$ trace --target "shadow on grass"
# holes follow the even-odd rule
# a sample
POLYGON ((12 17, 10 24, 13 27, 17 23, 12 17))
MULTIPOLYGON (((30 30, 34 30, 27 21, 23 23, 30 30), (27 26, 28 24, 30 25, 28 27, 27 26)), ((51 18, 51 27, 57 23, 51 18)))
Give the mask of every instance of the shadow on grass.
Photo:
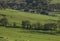
POLYGON ((7 37, 5 40, 5 38, 0 36, 0 41, 8 41, 7 37))
POLYGON ((39 34, 46 34, 53 35, 57 35, 59 33, 53 32, 49 32, 45 31, 33 30, 24 30, 22 31, 18 31, 21 33, 28 33, 39 34))
POLYGON ((6 28, 22 28, 19 26, 14 27, 12 26, 6 26, 6 28))
POLYGON ((55 32, 40 32, 38 33, 46 34, 53 35, 57 35, 57 33, 55 32))
POLYGON ((6 26, 6 28, 19 28, 23 30, 18 32, 23 33, 30 33, 37 34, 35 33, 42 34, 47 34, 52 35, 56 35, 60 34, 60 33, 58 33, 55 31, 50 31, 46 30, 48 31, 40 30, 31 30, 25 29, 19 26, 14 27, 12 26, 6 26))

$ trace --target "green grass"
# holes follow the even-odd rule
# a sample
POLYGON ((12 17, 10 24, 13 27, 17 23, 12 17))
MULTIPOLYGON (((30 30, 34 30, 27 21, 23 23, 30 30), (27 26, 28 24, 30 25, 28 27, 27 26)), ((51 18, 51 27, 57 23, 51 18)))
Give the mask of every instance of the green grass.
POLYGON ((21 41, 60 41, 60 35, 52 35, 39 33, 30 33, 32 32, 28 33, 29 32, 26 33, 25 31, 27 31, 27 30, 24 30, 17 28, 9 28, 1 27, 0 25, 0 36, 1 36, 5 37, 3 38, 9 41, 16 41, 14 40, 21 41), (25 32, 21 32, 23 31, 24 31, 25 32))
MULTIPOLYGON (((8 16, 7 17, 10 24, 11 23, 15 22, 19 25, 20 25, 22 20, 30 20, 32 23, 39 22, 43 24, 49 22, 54 22, 54 20, 58 20, 58 17, 47 16, 47 15, 36 14, 24 12, 16 11, 17 10, 6 9, 4 10, 3 8, 1 11, 0 9, 0 14, 4 14, 8 16)), ((0 17, 1 17, 1 16, 0 15, 0 17)))
POLYGON ((60 0, 52 0, 51 3, 56 4, 56 3, 60 3, 60 0))
MULTIPOLYGON (((60 41, 60 35, 53 35, 40 33, 35 33, 31 32, 28 30, 24 30, 20 28, 11 28, 1 27, 0 25, 0 37, 4 37, 2 38, 0 38, 0 41, 60 41), (27 33, 27 31, 28 31, 28 32, 27 33)), ((16 25, 21 25, 21 21, 24 20, 28 20, 32 22, 30 23, 34 23, 39 22, 42 24, 50 22, 56 22, 53 20, 58 20, 59 18, 58 17, 48 16, 39 14, 35 14, 24 12, 14 10, 10 9, 4 9, 6 10, 2 9, 2 11, 0 8, 0 14, 4 14, 8 16, 5 17, 7 17, 10 24, 13 24, 11 23, 16 22, 18 24, 16 25)), ((60 0, 52 0, 51 4, 52 3, 55 4, 56 3, 60 3, 60 0)), ((59 16, 60 16, 60 14, 56 15, 59 16)), ((2 17, 1 15, 0 18, 2 17)), ((52 12, 52 14, 53 14, 53 13, 52 12)))
MULTIPOLYGON (((9 28, 1 27, 0 25, 0 38, 1 36, 5 38, 4 39, 0 39, 1 41, 5 41, 5 39, 9 41, 16 41, 14 40, 21 41, 60 41, 60 35, 52 35, 48 34, 36 33, 31 32, 33 33, 29 32, 31 31, 20 29, 22 28, 9 28), (26 32, 25 33, 25 31, 26 31, 26 32), (27 31, 28 31, 28 32, 27 33, 27 31)), ((32 24, 33 23, 39 22, 43 24, 49 22, 53 22, 54 20, 58 20, 58 17, 48 16, 47 15, 35 14, 24 12, 14 10, 10 9, 2 9, 1 11, 0 9, 0 14, 4 14, 8 16, 5 17, 7 17, 10 24, 14 22, 16 22, 18 26, 19 25, 20 25, 22 20, 30 20, 32 24)), ((1 19, 1 15, 0 17, 1 19)))

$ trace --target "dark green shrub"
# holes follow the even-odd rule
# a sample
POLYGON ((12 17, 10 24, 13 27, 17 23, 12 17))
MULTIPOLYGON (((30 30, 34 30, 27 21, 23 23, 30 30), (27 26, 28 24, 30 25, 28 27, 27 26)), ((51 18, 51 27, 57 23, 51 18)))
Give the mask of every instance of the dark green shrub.
POLYGON ((38 22, 37 22, 34 27, 35 27, 35 30, 41 30, 42 29, 42 25, 38 22))
POLYGON ((57 26, 57 24, 55 23, 46 23, 45 25, 44 23, 44 28, 42 29, 47 30, 56 30, 57 26))
POLYGON ((31 25, 31 27, 32 30, 41 30, 42 28, 42 24, 41 24, 38 22, 31 25))
POLYGON ((3 26, 7 26, 8 24, 8 19, 5 17, 3 17, 0 21, 0 25, 3 26))
POLYGON ((30 29, 31 25, 30 27, 30 21, 26 20, 25 20, 23 21, 22 22, 22 27, 28 29, 30 29))

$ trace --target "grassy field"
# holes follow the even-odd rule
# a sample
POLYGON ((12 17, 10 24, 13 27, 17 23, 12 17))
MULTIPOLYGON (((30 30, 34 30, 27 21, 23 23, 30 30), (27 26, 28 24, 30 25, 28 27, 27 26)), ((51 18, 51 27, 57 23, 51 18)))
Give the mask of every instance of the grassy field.
MULTIPOLYGON (((32 31, 26 30, 19 28, 8 28, 0 26, 0 41, 60 41, 60 35, 53 35, 49 34, 39 33, 32 31)), ((34 23, 39 22, 42 24, 50 22, 57 22, 54 20, 58 20, 59 19, 58 16, 60 16, 60 14, 57 14, 58 15, 53 17, 53 16, 42 15, 40 14, 35 14, 24 12, 19 11, 10 9, 0 9, 0 14, 3 14, 7 16, 5 17, 7 17, 10 24, 12 24, 14 22, 18 23, 16 24, 20 26, 21 25, 21 21, 24 20, 28 20, 32 22, 30 23, 34 23)), ((52 0, 51 3, 55 4, 56 3, 60 3, 60 0, 52 0)), ((57 13, 52 12, 54 13, 51 12, 50 14, 55 14, 57 13)), ((0 20, 2 17, 3 16, 0 16, 0 20)))
MULTIPOLYGON (((9 9, 5 9, 5 11, 3 8, 1 11, 0 9, 0 14, 2 14, 6 15, 6 16, 8 19, 9 23, 11 23, 15 22, 19 25, 20 25, 22 20, 29 20, 33 23, 38 22, 42 23, 42 24, 50 22, 55 22, 53 21, 58 20, 58 17, 48 16, 47 15, 35 14, 34 13, 32 14, 33 13, 22 12, 14 10, 9 9)), ((1 17, 1 16, 0 15, 0 17, 1 17)))
MULTIPOLYGON (((40 33, 32 33, 34 32, 31 33, 30 31, 21 29, 22 28, 11 28, 1 27, 0 25, 0 37, 4 37, 5 38, 0 38, 0 41, 8 41, 6 40, 11 41, 60 41, 60 35, 53 35, 40 33), (28 32, 27 33, 27 31, 28 31, 28 32)), ((25 12, 15 11, 17 10, 6 9, 2 9, 1 11, 0 9, 0 14, 3 14, 7 16, 5 17, 7 17, 10 24, 13 24, 11 23, 16 22, 18 24, 16 25, 21 25, 21 21, 24 20, 30 20, 32 22, 30 23, 40 22, 42 24, 50 22, 53 22, 54 20, 58 20, 58 17, 48 16, 47 15, 35 14, 25 12)), ((2 17, 1 15, 0 18, 2 17)))
MULTIPOLYGON (((25 30, 24 30, 17 28, 10 28, 0 27, 0 36, 4 37, 5 40, 3 40, 4 41, 6 40, 11 41, 60 41, 60 35, 52 35, 39 33, 31 33, 30 31, 30 33, 25 30), (25 31, 26 31, 26 32, 25 33, 25 31)), ((3 39, 0 39, 1 40, 3 39)))

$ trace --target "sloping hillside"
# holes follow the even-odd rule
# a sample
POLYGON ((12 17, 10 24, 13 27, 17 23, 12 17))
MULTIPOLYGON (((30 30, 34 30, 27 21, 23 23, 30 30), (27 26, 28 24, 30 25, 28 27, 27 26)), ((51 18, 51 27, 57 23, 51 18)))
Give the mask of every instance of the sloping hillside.
MULTIPOLYGON (((3 41, 60 41, 59 37, 60 39, 60 36, 58 35, 52 35, 48 34, 38 33, 33 31, 33 33, 31 30, 31 32, 28 30, 24 30, 20 28, 9 28, 1 27, 0 25, 0 40, 3 41), (1 38, 2 37, 4 38, 1 38)), ((0 15, 7 15, 5 16, 7 17, 10 24, 14 22, 16 22, 18 26, 19 25, 20 25, 22 20, 30 20, 32 23, 39 22, 43 24, 47 22, 54 22, 54 20, 58 20, 58 17, 54 17, 45 15, 37 14, 24 12, 19 11, 10 9, 0 9, 0 15)), ((0 17, 1 19, 1 16, 0 17)))
POLYGON ((37 14, 32 13, 22 12, 10 9, 6 9, 4 10, 5 9, 0 10, 0 14, 2 14, 6 15, 7 19, 8 17, 9 23, 17 22, 16 23, 20 25, 22 20, 28 20, 32 22, 32 23, 37 22, 43 23, 50 22, 55 22, 53 21, 58 20, 58 17, 54 17, 45 15, 37 14))

